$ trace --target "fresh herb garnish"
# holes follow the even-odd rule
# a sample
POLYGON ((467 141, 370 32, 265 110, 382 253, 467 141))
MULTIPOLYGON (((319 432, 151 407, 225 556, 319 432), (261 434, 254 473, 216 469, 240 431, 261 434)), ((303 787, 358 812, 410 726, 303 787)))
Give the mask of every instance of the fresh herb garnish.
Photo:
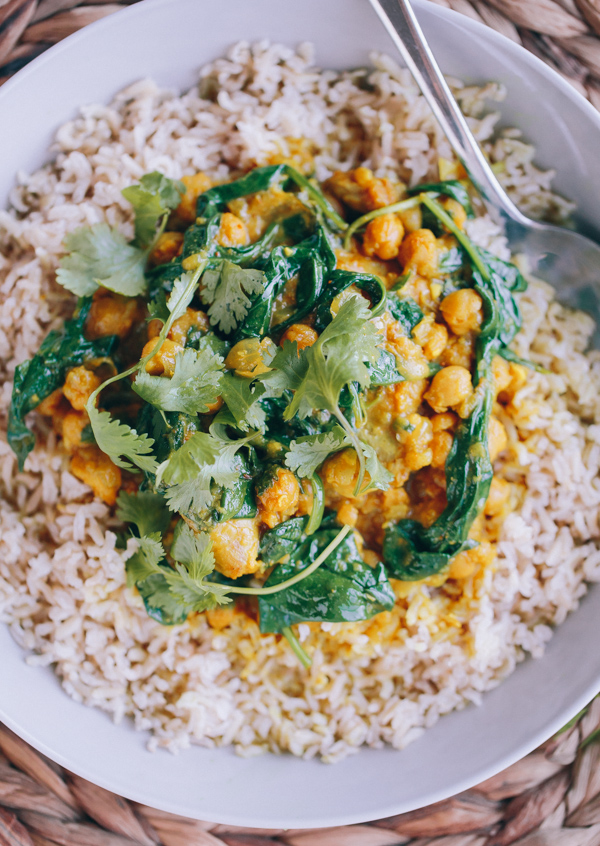
POLYGON ((135 212, 135 229, 136 237, 134 243, 128 243, 120 232, 105 223, 99 223, 89 227, 81 227, 67 234, 63 242, 69 254, 61 260, 56 277, 58 282, 68 290, 80 296, 91 296, 100 286, 117 293, 130 297, 137 296, 145 292, 147 285, 144 273, 146 263, 157 233, 156 228, 159 220, 164 227, 169 211, 178 205, 185 188, 182 183, 173 181, 156 172, 143 176, 139 184, 124 189, 122 193, 133 205, 135 212))
POLYGON ((176 355, 173 377, 152 376, 144 370, 140 371, 132 385, 134 391, 145 401, 164 411, 181 412, 191 415, 208 412, 209 406, 216 402, 220 394, 220 387, 223 376, 223 360, 206 349, 200 352, 190 349, 186 349, 176 355))
POLYGON ((172 516, 162 496, 151 491, 140 491, 134 494, 121 489, 117 498, 117 506, 116 515, 118 519, 124 522, 133 523, 137 528, 140 538, 158 531, 161 536, 169 526, 172 516))
POLYGON ((204 303, 209 304, 208 315, 212 325, 217 326, 223 333, 228 333, 235 329, 247 314, 251 303, 250 295, 260 295, 264 290, 266 282, 264 273, 260 270, 244 269, 230 261, 224 260, 218 269, 211 269, 206 271, 202 279, 202 291, 201 296, 204 303))

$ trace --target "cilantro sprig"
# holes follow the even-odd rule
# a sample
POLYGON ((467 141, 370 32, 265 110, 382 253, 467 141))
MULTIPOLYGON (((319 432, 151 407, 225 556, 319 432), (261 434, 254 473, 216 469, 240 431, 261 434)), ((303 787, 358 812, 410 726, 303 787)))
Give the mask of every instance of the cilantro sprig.
POLYGON ((172 568, 166 561, 166 554, 159 532, 139 538, 137 551, 126 561, 128 586, 137 585, 148 608, 164 612, 170 620, 183 620, 191 613, 205 611, 231 602, 228 587, 205 579, 214 571, 215 563, 209 536, 203 533, 196 534, 182 521, 177 526, 170 553, 174 563, 172 568))
POLYGON ((244 269, 225 258, 217 269, 210 269, 205 272, 202 281, 201 298, 205 304, 209 304, 208 315, 211 324, 218 327, 223 333, 228 333, 235 329, 246 315, 251 304, 250 295, 259 295, 264 291, 266 283, 266 276, 262 271, 253 269, 244 269))
POLYGON ((137 586, 149 610, 163 622, 183 622, 189 614, 204 611, 231 602, 231 594, 249 595, 263 597, 279 593, 301 582, 317 570, 342 542, 351 530, 349 526, 343 526, 310 565, 286 580, 268 587, 245 587, 219 583, 207 579, 216 568, 210 536, 203 532, 195 532, 182 520, 177 526, 169 553, 174 565, 169 565, 160 532, 154 532, 138 538, 138 548, 126 562, 127 582, 129 587, 137 586))
POLYGON ((56 276, 58 282, 68 290, 79 296, 89 296, 101 287, 129 297, 141 295, 147 290, 144 272, 149 254, 164 228, 170 211, 177 207, 185 190, 183 183, 172 180, 157 172, 153 172, 142 177, 139 183, 125 188, 121 193, 132 204, 135 214, 135 240, 130 244, 119 231, 103 223, 78 228, 66 235, 64 245, 68 253, 61 261, 56 276))
POLYGON ((208 412, 211 404, 215 403, 220 394, 223 371, 223 359, 206 348, 198 352, 189 347, 176 355, 173 377, 153 376, 144 370, 140 371, 132 385, 133 390, 144 400, 160 410, 168 412, 179 412, 191 415, 208 412))
MULTIPOLYGON (((341 427, 337 427, 331 431, 302 437, 292 441, 286 455, 285 464, 301 478, 312 478, 324 461, 332 455, 346 448, 355 446, 355 442, 350 440, 346 432, 341 427)), ((369 486, 359 488, 361 495, 373 489, 386 490, 389 486, 393 477, 381 463, 374 448, 359 438, 360 453, 364 458, 366 472, 369 476, 369 486)))
POLYGON ((359 473, 354 495, 361 493, 367 467, 363 446, 356 432, 342 412, 339 403, 342 390, 348 383, 357 382, 363 389, 369 385, 370 375, 366 363, 374 363, 378 358, 383 339, 371 319, 371 315, 363 297, 352 296, 342 304, 337 314, 321 334, 316 342, 298 353, 296 342, 286 342, 271 362, 272 372, 261 377, 273 392, 282 393, 286 390, 292 391, 294 397, 282 415, 288 421, 297 415, 301 419, 310 416, 314 409, 326 410, 333 414, 355 450, 359 461, 359 473))
POLYGON ((210 433, 196 432, 166 460, 157 469, 156 483, 157 487, 164 485, 167 504, 172 511, 187 512, 191 509, 198 512, 208 507, 213 499, 212 484, 222 487, 230 486, 238 480, 239 470, 233 461, 239 449, 254 437, 254 432, 248 437, 237 440, 227 440, 210 433))

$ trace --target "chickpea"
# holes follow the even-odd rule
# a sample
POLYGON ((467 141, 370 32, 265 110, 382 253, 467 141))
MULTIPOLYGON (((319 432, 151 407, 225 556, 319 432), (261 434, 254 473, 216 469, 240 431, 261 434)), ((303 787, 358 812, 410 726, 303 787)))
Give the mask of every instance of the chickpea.
POLYGON ((308 515, 312 512, 314 500, 312 485, 307 480, 303 480, 300 491, 298 505, 295 512, 296 516, 303 516, 308 515))
POLYGON ((404 234, 404 227, 398 217, 393 214, 385 214, 369 222, 366 228, 363 241, 363 250, 367 256, 375 255, 384 260, 391 260, 397 256, 404 234))
POLYGON ((101 385, 101 379, 92 371, 87 369, 83 366, 79 366, 70 370, 67 375, 63 389, 64 394, 74 409, 80 411, 84 410, 87 402, 92 393, 101 385))
POLYGON ((493 414, 490 418, 488 433, 488 445, 490 460, 493 462, 496 458, 506 447, 508 440, 505 428, 501 422, 493 414))
POLYGON ((160 333, 162 329, 163 325, 163 321, 159 319, 153 319, 148 322, 147 327, 147 336, 149 340, 156 338, 160 333))
MULTIPOLYGON (((374 257, 369 258, 361 253, 354 251, 347 252, 342 249, 335 250, 336 256, 336 269, 341 270, 348 270, 352 272, 367 273, 379 277, 386 286, 389 287, 399 278, 397 274, 390 273, 387 265, 379 259, 374 257)), ((351 286, 354 292, 358 290, 355 286, 351 286)))
POLYGON ((318 340, 318 333, 311 327, 305 324, 297 323, 288 327, 282 335, 279 344, 283 347, 285 340, 296 342, 298 351, 313 345, 318 340))
POLYGON ((425 378, 420 380, 400 382, 393 386, 393 404, 394 410, 397 414, 406 416, 416 412, 421 402, 427 386, 425 378))
POLYGON ((422 211, 420 205, 417 205, 398 213, 398 215, 403 224, 404 228, 406 232, 414 232, 422 228, 422 211))
POLYGON ((351 208, 357 211, 369 211, 392 204, 399 199, 401 186, 393 184, 390 180, 376 178, 370 169, 364 167, 360 167, 348 172, 337 171, 325 183, 325 189, 351 208))
POLYGON ((208 332, 209 328, 209 321, 207 316, 203 311, 187 308, 185 313, 174 322, 167 336, 169 339, 182 346, 186 346, 188 332, 190 328, 195 328, 204 333, 208 332))
POLYGON ((86 323, 86 335, 91 341, 110 335, 117 335, 122 339, 129 333, 134 323, 140 316, 140 308, 137 300, 119 295, 99 288, 94 297, 86 323))
POLYGON ((434 433, 448 430, 454 428, 458 422, 457 416, 451 412, 446 412, 444 413, 436 414, 431 418, 432 428, 434 433))
POLYGON ((89 418, 87 414, 81 411, 70 411, 64 418, 62 426, 63 445, 68 453, 72 453, 82 444, 82 433, 89 422, 89 418))
POLYGON ((477 567, 477 559, 471 554, 472 550, 467 550, 454 557, 450 565, 448 573, 449 578, 456 579, 463 579, 473 575, 477 567))
POLYGON ((397 360, 398 368, 407 380, 412 381, 424 379, 429 375, 429 363, 420 346, 405 336, 399 333, 393 340, 390 337, 390 333, 388 333, 388 343, 397 360))
POLYGON ((182 221, 186 223, 193 223, 196 218, 196 203, 199 196, 211 187, 211 181, 207 175, 201 172, 191 175, 183 176, 181 180, 186 187, 186 192, 182 197, 179 205, 176 210, 176 216, 182 221))
POLYGON ((337 510, 337 519, 340 524, 355 527, 358 519, 359 513, 355 505, 350 500, 343 500, 337 510))
POLYGON ((433 360, 441 355, 448 341, 448 332, 444 326, 434 322, 433 315, 430 314, 423 318, 414 328, 412 332, 412 337, 422 348, 425 355, 429 360, 433 360))
MULTIPOLYGON (((326 487, 333 493, 344 497, 353 498, 359 475, 359 461, 354 449, 348 448, 329 457, 323 465, 320 474, 326 487)), ((370 477, 365 473, 365 480, 370 477)))
POLYGON ((299 503, 300 488, 297 478, 290 470, 281 467, 277 469, 277 474, 266 489, 256 496, 261 521, 271 528, 277 525, 296 511, 299 503))
POLYGON ((58 388, 46 397, 37 405, 36 409, 41 415, 52 417, 58 410, 60 406, 64 404, 64 397, 62 388, 58 388))
POLYGON ((404 448, 404 463, 409 470, 416 471, 431 464, 432 456, 431 444, 433 435, 431 421, 427 418, 416 413, 408 415, 406 428, 399 431, 396 436, 404 448))
POLYGON ((451 433, 447 431, 439 431, 434 434, 431 444, 432 458, 431 465, 436 468, 444 468, 453 443, 453 437, 451 433))
POLYGON ((458 201, 451 197, 447 197, 442 201, 441 205, 450 215, 453 219, 455 224, 461 229, 463 229, 467 219, 466 212, 464 208, 458 201))
POLYGON ((89 445, 78 449, 72 458, 70 464, 70 472, 77 478, 89 486, 97 497, 101 499, 107 504, 111 506, 115 504, 118 492, 121 486, 121 470, 112 462, 110 458, 95 445, 89 445))
POLYGON ((444 366, 455 365, 470 369, 474 356, 474 336, 471 334, 463 336, 454 336, 450 337, 447 345, 443 351, 439 362, 444 366))
POLYGON ((382 507, 383 516, 386 521, 404 519, 408 514, 410 506, 409 496, 403 487, 399 487, 391 486, 388 490, 382 493, 383 502, 382 507))
POLYGON ((226 212, 222 215, 220 226, 216 238, 217 243, 223 247, 231 247, 247 245, 250 241, 248 230, 244 221, 234 214, 226 212))
POLYGON ((435 375, 424 397, 432 408, 438 413, 445 412, 448 408, 457 406, 470 396, 472 392, 471 373, 463 367, 457 366, 450 366, 442 369, 435 375))
POLYGON ((211 529, 210 534, 216 569, 223 575, 229 578, 238 578, 243 575, 256 572, 261 566, 258 560, 259 540, 258 521, 254 519, 236 519, 217 524, 211 529))
POLYGON ((511 362, 509 365, 510 381, 509 385, 504 388, 500 393, 499 399, 504 402, 508 402, 511 401, 517 392, 526 382, 530 371, 525 366, 511 362))
POLYGON ((494 383, 494 390, 496 395, 497 395, 507 388, 510 384, 512 380, 509 364, 500 356, 495 356, 492 362, 492 372, 494 383))
POLYGON ((225 360, 225 365, 228 369, 233 370, 239 375, 249 378, 268 372, 270 368, 265 362, 265 357, 274 347, 273 342, 267 337, 261 341, 257 338, 250 338, 242 340, 235 344, 229 352, 225 360))
POLYGON ((182 252, 184 238, 183 233, 173 231, 169 231, 161 234, 150 255, 150 260, 152 264, 159 265, 170 261, 182 252))
POLYGON ((494 517, 502 513, 509 501, 511 492, 511 485, 507 481, 494 476, 492 480, 488 497, 484 507, 484 512, 486 516, 494 517))
POLYGON ((461 289, 446 296, 440 306, 443 317, 454 334, 458 336, 466 335, 469 331, 478 331, 483 320, 483 304, 481 296, 475 291, 471 289, 461 289))
POLYGON ((408 234, 402 243, 398 254, 398 258, 405 272, 412 270, 421 276, 430 278, 436 275, 438 271, 438 246, 435 236, 430 229, 420 229, 408 234))
POLYGON ((460 553, 452 559, 448 572, 449 578, 454 579, 468 578, 469 576, 474 575, 477 570, 483 570, 492 564, 496 556, 495 546, 485 541, 474 548, 460 553))
MULTIPOLYGON (((152 375, 163 375, 172 377, 175 370, 175 363, 177 354, 183 351, 183 347, 171 340, 165 339, 157 353, 146 363, 145 370, 152 375)), ((156 337, 147 342, 143 349, 141 359, 150 354, 157 347, 158 341, 156 337)))
POLYGON ((207 622, 212 629, 221 630, 230 626, 234 620, 235 614, 235 604, 233 603, 223 606, 219 606, 206 612, 207 622))

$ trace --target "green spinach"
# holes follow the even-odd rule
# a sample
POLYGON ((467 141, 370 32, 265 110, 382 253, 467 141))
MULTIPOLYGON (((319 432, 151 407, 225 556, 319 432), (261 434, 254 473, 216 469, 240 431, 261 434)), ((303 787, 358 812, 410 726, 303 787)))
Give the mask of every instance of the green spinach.
POLYGON ((84 335, 85 324, 92 302, 91 296, 79 300, 74 318, 65 322, 61 329, 51 331, 43 341, 38 352, 33 358, 18 365, 16 369, 8 422, 8 442, 18 457, 19 468, 23 469, 24 461, 35 445, 35 435, 24 423, 24 417, 56 389, 62 387, 69 369, 94 359, 109 356, 114 352, 119 340, 116 336, 108 336, 91 342, 84 335))

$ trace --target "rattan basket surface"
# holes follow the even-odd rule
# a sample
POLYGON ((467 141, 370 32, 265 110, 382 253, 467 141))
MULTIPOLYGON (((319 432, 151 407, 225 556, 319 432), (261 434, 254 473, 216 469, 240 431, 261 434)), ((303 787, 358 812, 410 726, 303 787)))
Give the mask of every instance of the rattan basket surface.
MULTIPOLYGON (((600 701, 598 697, 579 719, 530 755, 497 776, 471 790, 428 808, 368 824, 317 830, 261 831, 187 820, 126 801, 67 772, 46 759, 0 725, 0 846, 223 846, 272 846, 277 843, 295 846, 510 846, 600 846, 600 701)), ((552 66, 600 109, 600 0, 432 0, 481 21, 518 42, 552 66)), ((0 0, 0 84, 53 44, 86 25, 138 0, 118 2, 63 0, 0 0)))

